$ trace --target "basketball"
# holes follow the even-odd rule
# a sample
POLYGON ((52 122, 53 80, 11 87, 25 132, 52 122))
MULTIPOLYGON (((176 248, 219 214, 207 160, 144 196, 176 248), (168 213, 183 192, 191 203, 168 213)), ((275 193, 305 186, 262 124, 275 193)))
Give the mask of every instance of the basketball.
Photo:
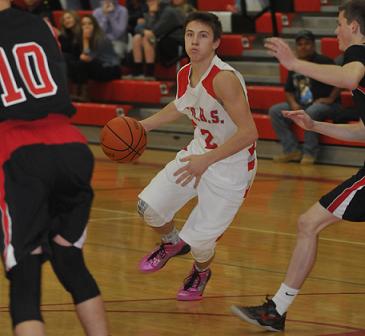
POLYGON ((147 142, 146 132, 141 123, 134 119, 129 117, 117 117, 110 120, 103 128, 100 135, 101 146, 103 151, 109 159, 121 163, 125 163, 132 162, 141 156, 145 149, 147 142))

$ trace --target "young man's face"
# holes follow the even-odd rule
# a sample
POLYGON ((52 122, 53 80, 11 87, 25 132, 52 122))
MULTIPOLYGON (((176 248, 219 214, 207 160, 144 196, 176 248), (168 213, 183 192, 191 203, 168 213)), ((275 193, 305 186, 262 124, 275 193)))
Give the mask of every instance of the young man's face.
POLYGON ((192 62, 197 62, 202 61, 212 56, 219 45, 220 40, 214 41, 214 37, 213 30, 207 25, 199 21, 192 21, 188 23, 185 32, 185 47, 186 51, 192 62))
POLYGON ((347 22, 347 20, 344 16, 344 11, 341 11, 338 16, 337 25, 335 32, 337 36, 339 47, 340 50, 344 51, 350 46, 352 37, 352 24, 347 22))

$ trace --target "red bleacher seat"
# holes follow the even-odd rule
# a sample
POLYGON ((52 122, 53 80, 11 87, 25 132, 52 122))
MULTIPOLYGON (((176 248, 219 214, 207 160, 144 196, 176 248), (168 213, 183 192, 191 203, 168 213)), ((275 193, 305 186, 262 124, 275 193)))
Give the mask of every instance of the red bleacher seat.
POLYGON ((250 106, 252 110, 263 110, 267 111, 272 105, 282 102, 286 100, 285 96, 285 92, 283 87, 263 86, 247 86, 248 96, 250 106))
POLYGON ((125 102, 147 103, 154 104, 158 104, 161 102, 161 98, 170 94, 170 90, 173 84, 174 83, 168 82, 133 80, 116 80, 105 83, 91 81, 89 84, 89 92, 93 99, 100 101, 125 102))
MULTIPOLYGON (((60 20, 62 15, 64 11, 61 10, 57 10, 52 12, 52 17, 57 28, 60 28, 60 20)), ((92 13, 92 11, 90 10, 80 10, 76 12, 81 16, 79 17, 81 17, 85 15, 91 15, 92 13)))
POLYGON ((295 12, 319 12, 321 8, 321 0, 294 0, 294 6, 295 12))
POLYGON ((346 91, 341 91, 340 97, 341 99, 341 105, 345 107, 352 107, 354 105, 353 101, 352 92, 350 91, 344 90, 346 91))
MULTIPOLYGON (((271 33, 273 32, 272 25, 272 21, 271 14, 270 12, 266 12, 260 17, 256 20, 255 24, 257 33, 271 33)), ((292 20, 293 22, 294 14, 292 13, 281 13, 277 12, 276 14, 276 18, 278 31, 280 34, 282 31, 283 27, 287 27, 291 26, 292 20)))
POLYGON ((285 67, 280 64, 279 66, 280 78, 280 83, 285 84, 288 76, 288 71, 285 67))
POLYGON ((76 114, 72 118, 72 122, 79 125, 98 126, 103 126, 110 120, 117 116, 122 115, 127 115, 132 106, 130 105, 101 104, 99 103, 73 103, 77 110, 76 114))
POLYGON ((258 131, 259 139, 268 140, 276 140, 277 138, 275 131, 273 130, 270 118, 267 114, 263 114, 253 113, 253 117, 258 131))
POLYGON ((155 66, 155 70, 154 74, 155 78, 159 79, 160 80, 167 80, 176 81, 176 77, 178 68, 177 65, 179 65, 179 69, 180 68, 186 64, 189 63, 189 59, 186 57, 187 58, 182 58, 178 63, 173 65, 169 67, 162 66, 160 63, 156 63, 155 66))
POLYGON ((243 37, 240 35, 235 35, 231 34, 233 35, 222 35, 221 40, 221 42, 217 51, 218 55, 223 56, 242 56, 243 50, 244 50, 243 43, 243 37))
POLYGON ((213 0, 215 1, 209 0, 197 0, 197 9, 203 11, 226 11, 228 5, 232 5, 232 7, 235 3, 235 0, 213 0))
MULTIPOLYGON (((266 12, 256 20, 255 25, 257 34, 258 33, 271 33, 273 32, 272 25, 272 21, 271 14, 270 12, 266 12)), ((276 17, 278 32, 281 33, 283 28, 282 13, 276 13, 276 17)))
POLYGON ((324 37, 320 39, 321 52, 322 54, 334 59, 335 58, 341 54, 342 52, 339 48, 337 38, 331 37, 324 37))

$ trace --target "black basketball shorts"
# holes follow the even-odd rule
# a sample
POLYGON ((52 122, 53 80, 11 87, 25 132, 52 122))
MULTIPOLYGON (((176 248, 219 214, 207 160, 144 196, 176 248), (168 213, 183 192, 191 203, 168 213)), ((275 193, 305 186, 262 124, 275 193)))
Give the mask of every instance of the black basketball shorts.
POLYGON ((320 204, 334 215, 339 218, 350 221, 357 222, 365 221, 365 165, 357 173, 357 174, 351 177, 336 187, 331 191, 320 199, 320 204))
POLYGON ((85 142, 84 138, 76 128, 69 124, 68 118, 58 115, 50 115, 49 117, 35 121, 17 121, 0 123, 3 144, 0 149, 0 246, 5 266, 7 271, 14 267, 20 259, 39 246, 47 246, 49 239, 58 234, 72 243, 82 245, 93 197, 93 193, 90 183, 92 175, 94 159, 92 154, 85 142))

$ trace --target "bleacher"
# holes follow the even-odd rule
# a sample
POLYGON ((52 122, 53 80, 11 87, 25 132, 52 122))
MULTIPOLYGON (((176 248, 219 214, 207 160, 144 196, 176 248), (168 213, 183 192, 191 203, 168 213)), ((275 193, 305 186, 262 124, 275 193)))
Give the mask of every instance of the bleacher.
MULTIPOLYGON (((255 32, 235 31, 237 16, 225 10, 229 4, 233 4, 234 0, 197 0, 198 9, 211 11, 217 14, 223 23, 224 33, 218 52, 219 56, 241 72, 246 81, 251 109, 259 132, 258 157, 269 158, 281 152, 281 147, 272 128, 267 112, 272 105, 285 100, 285 93, 282 85, 285 81, 288 72, 265 52, 262 40, 273 32, 270 13, 265 13, 255 21, 255 32)), ((79 126, 91 142, 99 142, 99 130, 106 122, 117 115, 127 115, 140 119, 144 118, 154 113, 174 98, 176 86, 175 82, 176 70, 187 60, 183 60, 167 69, 157 64, 155 75, 156 81, 121 79, 106 83, 89 82, 89 92, 94 101, 87 103, 74 103, 78 111, 72 121, 79 126)), ((293 12, 276 13, 279 33, 288 43, 294 45, 294 36, 300 29, 310 29, 317 35, 317 50, 330 57, 335 58, 340 54, 334 32, 336 24, 338 0, 293 0, 293 12)), ((149 133, 148 146, 152 148, 178 150, 190 141, 193 131, 190 121, 182 117, 178 122, 170 124, 149 133)), ((347 143, 322 136, 320 137, 321 149, 318 162, 335 164, 362 165, 360 153, 365 145, 360 143, 347 143)), ((341 104, 347 107, 352 105, 351 93, 344 90, 341 94, 341 104)), ((303 140, 303 131, 294 126, 299 138, 303 140)), ((55 11, 55 21, 58 22, 60 13, 55 11)), ((257 13, 248 13, 253 16, 257 13)))

